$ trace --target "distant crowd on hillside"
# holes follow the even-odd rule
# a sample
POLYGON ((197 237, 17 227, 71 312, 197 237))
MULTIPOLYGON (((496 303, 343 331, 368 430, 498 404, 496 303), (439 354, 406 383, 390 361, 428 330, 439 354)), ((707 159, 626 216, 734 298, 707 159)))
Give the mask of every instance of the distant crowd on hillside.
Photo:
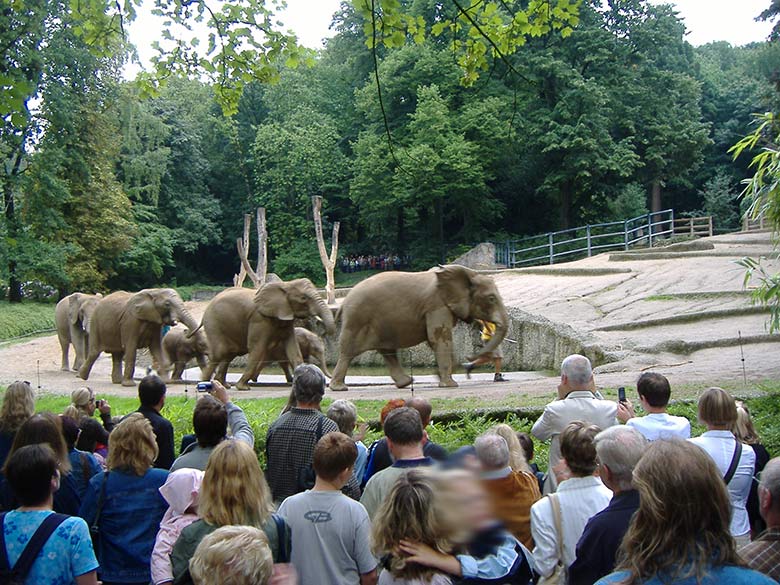
POLYGON ((350 273, 371 270, 399 270, 402 268, 408 268, 411 264, 411 256, 400 256, 396 254, 382 254, 380 255, 352 255, 342 258, 341 263, 341 271, 344 273, 350 273))
POLYGON ((64 414, 35 413, 35 393, 28 381, 11 383, 0 407, 0 527, 0 583, 97 585, 142 584, 247 585, 642 585, 683 584, 770 585, 780 579, 780 458, 771 459, 756 433, 748 409, 720 387, 703 390, 698 403, 698 421, 708 430, 693 439, 689 420, 666 412, 672 391, 665 376, 647 371, 638 379, 634 403, 621 393, 619 401, 604 400, 596 388, 590 361, 579 354, 564 359, 557 399, 549 403, 528 434, 499 423, 451 454, 428 437, 432 405, 422 397, 389 401, 381 411, 382 438, 367 446, 355 403, 336 399, 322 412, 327 379, 316 366, 304 364, 294 370, 293 402, 268 428, 264 444, 266 470, 262 471, 255 449, 255 435, 245 414, 219 382, 197 400, 192 415, 194 435, 185 437, 176 458, 172 423, 163 416, 167 388, 158 376, 147 376, 138 384, 139 410, 114 419, 110 405, 85 387, 75 391, 64 414), (547 474, 534 465, 534 440, 550 442, 547 474))

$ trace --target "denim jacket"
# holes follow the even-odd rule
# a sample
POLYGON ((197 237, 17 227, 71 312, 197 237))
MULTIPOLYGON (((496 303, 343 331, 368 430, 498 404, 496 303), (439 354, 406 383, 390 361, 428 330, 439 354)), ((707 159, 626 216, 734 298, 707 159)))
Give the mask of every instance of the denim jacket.
POLYGON ((165 482, 169 472, 159 469, 149 469, 142 477, 125 470, 110 470, 104 487, 104 472, 99 473, 90 480, 79 514, 91 527, 94 523, 101 492, 105 488, 104 501, 98 525, 100 536, 96 552, 101 566, 99 576, 103 581, 129 583, 149 583, 151 554, 160 523, 168 505, 158 490, 165 482))

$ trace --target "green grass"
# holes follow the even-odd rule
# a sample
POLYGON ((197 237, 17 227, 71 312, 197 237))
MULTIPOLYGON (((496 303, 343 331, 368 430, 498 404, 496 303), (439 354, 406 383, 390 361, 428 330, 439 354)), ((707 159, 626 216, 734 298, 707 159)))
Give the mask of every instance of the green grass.
MULTIPOLYGON (((485 408, 486 404, 475 398, 435 399, 431 401, 434 408, 434 416, 443 413, 459 413, 444 422, 433 422, 428 430, 431 440, 441 444, 451 451, 472 443, 476 437, 501 420, 511 425, 515 430, 529 432, 537 415, 533 413, 500 412, 501 409, 513 410, 519 407, 540 409, 549 401, 549 397, 529 397, 522 394, 509 395, 502 403, 489 403, 499 412, 475 414, 475 410, 485 408)), ((780 381, 772 381, 759 386, 760 395, 745 396, 757 430, 770 453, 780 453, 780 381)), ((265 437, 269 426, 278 416, 287 401, 282 398, 264 398, 260 399, 236 399, 235 403, 244 410, 256 436, 256 448, 260 461, 264 463, 265 437)), ((188 396, 173 396, 168 399, 163 414, 174 424, 176 445, 180 444, 181 436, 192 431, 192 412, 195 402, 195 393, 188 396)), ((676 396, 686 396, 670 407, 670 413, 688 418, 691 422, 693 435, 700 435, 705 430, 697 423, 695 398, 701 387, 675 388, 676 396)), ((384 400, 355 400, 360 421, 377 422, 384 400)), ((37 398, 37 411, 62 412, 69 402, 68 396, 45 394, 37 398)), ((104 395, 110 401, 114 415, 125 414, 137 409, 137 399, 104 395)), ((548 444, 536 442, 535 460, 542 468, 546 468, 548 459, 548 444)), ((365 441, 367 445, 381 436, 381 431, 373 424, 365 441)), ((607 399, 616 399, 617 389, 607 389, 602 392, 607 399)), ((735 388, 728 389, 741 398, 744 393, 735 388)), ((325 411, 332 399, 326 398, 322 404, 325 411)), ((634 394, 629 389, 629 399, 634 394)))
POLYGON ((7 340, 44 331, 52 331, 55 327, 55 303, 48 303, 27 301, 20 303, 10 303, 6 301, 0 301, 0 341, 7 340))
POLYGON ((378 270, 368 270, 349 273, 344 273, 337 270, 335 275, 336 281, 336 286, 339 288, 349 288, 370 277, 384 271, 378 270))

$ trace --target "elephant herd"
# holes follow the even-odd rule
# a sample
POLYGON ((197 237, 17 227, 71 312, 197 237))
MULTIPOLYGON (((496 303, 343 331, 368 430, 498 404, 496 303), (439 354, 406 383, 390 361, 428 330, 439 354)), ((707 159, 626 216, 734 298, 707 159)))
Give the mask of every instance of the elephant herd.
POLYGON ((375 275, 354 286, 339 307, 329 307, 309 279, 269 282, 258 289, 230 288, 219 293, 208 305, 199 324, 189 312, 174 289, 146 289, 136 293, 116 292, 106 296, 75 293, 57 303, 56 324, 62 351, 62 370, 69 370, 68 350, 72 343, 76 352, 74 368, 85 381, 101 351, 112 354, 112 382, 132 387, 137 349, 148 348, 158 373, 180 379, 187 361, 196 358, 204 380, 215 378, 224 383, 232 359, 247 354, 247 362, 236 388, 245 391, 266 365, 277 361, 290 381, 290 369, 306 361, 316 361, 331 379, 330 388, 335 391, 348 390, 344 380, 351 360, 370 349, 381 353, 398 388, 406 387, 412 380, 400 366, 397 351, 426 341, 435 353, 441 387, 458 386, 452 377, 454 359, 452 329, 458 321, 486 320, 496 325, 496 334, 481 351, 492 352, 504 340, 510 320, 493 279, 462 266, 448 265, 417 273, 389 272, 375 275), (315 333, 295 325, 296 319, 307 321, 313 318, 321 321, 327 336, 335 336, 340 322, 339 357, 332 376, 326 368, 324 343, 315 333), (173 327, 163 337, 163 326, 173 327), (179 322, 185 327, 174 327, 179 322))

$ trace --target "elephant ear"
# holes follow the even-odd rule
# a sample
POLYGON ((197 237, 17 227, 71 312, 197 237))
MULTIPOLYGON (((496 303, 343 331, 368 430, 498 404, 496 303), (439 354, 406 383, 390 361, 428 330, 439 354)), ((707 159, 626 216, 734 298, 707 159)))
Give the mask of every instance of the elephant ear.
POLYGON ((294 319, 294 314, 291 306, 287 298, 287 294, 284 282, 274 282, 265 285, 258 290, 255 296, 255 304, 258 311, 266 317, 278 319, 284 321, 290 321, 294 319))
POLYGON ((461 320, 468 320, 470 313, 470 306, 472 287, 472 276, 475 274, 470 269, 456 265, 447 265, 436 268, 435 272, 437 279, 437 286, 440 295, 446 306, 461 320))
POLYGON ((68 313, 69 319, 70 324, 74 326, 78 324, 80 317, 80 307, 81 301, 80 297, 74 294, 75 295, 70 296, 69 301, 68 313))
POLYGON ((154 300, 151 293, 147 291, 140 291, 132 296, 128 302, 127 309, 133 317, 139 320, 162 324, 162 318, 155 306, 154 300))

